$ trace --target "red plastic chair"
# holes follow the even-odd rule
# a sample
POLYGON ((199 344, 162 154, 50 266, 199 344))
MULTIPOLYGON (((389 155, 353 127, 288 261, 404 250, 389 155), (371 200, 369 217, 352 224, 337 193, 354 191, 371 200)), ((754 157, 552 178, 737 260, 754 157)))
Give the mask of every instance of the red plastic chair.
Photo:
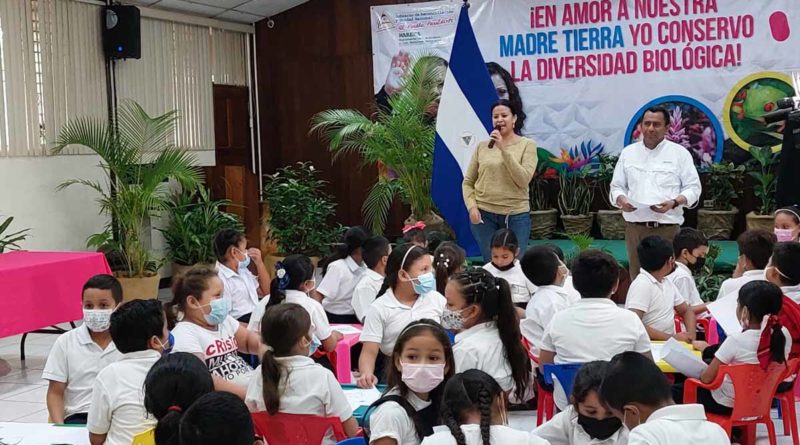
MULTIPOLYGON (((712 317, 711 319, 705 318, 696 318, 696 324, 698 327, 702 327, 705 334, 706 342, 710 345, 714 345, 720 342, 717 330, 717 323, 712 317)), ((674 320, 676 334, 683 331, 682 317, 676 314, 674 320)))
MULTIPOLYGON (((784 430, 783 435, 787 436, 791 434, 793 445, 800 445, 800 437, 798 437, 798 430, 796 409, 795 402, 795 389, 794 387, 784 392, 776 394, 775 398, 781 402, 781 415, 783 422, 784 430)), ((800 359, 793 359, 789 361, 789 367, 787 375, 784 376, 784 379, 797 374, 800 369, 800 359)))
POLYGON ((308 415, 281 413, 270 415, 266 412, 251 413, 256 434, 264 438, 270 444, 319 445, 328 432, 332 430, 336 441, 341 441, 347 438, 342 426, 341 421, 338 417, 323 417, 308 415))
MULTIPOLYGON (((537 427, 553 417, 555 408, 553 393, 546 390, 537 380, 537 427)), ((532 362, 534 362, 537 366, 541 366, 539 360, 532 352, 532 346, 528 340, 522 336, 521 341, 524 348, 532 362)))
POLYGON ((766 425, 771 445, 777 445, 774 425, 770 416, 770 409, 778 385, 787 375, 787 366, 783 364, 772 363, 766 372, 757 364, 721 365, 718 374, 714 381, 709 384, 705 384, 698 380, 691 378, 686 380, 684 387, 684 403, 688 404, 697 403, 697 388, 703 388, 711 390, 720 388, 726 375, 731 378, 736 396, 733 409, 730 416, 707 413, 708 420, 718 424, 724 429, 730 437, 732 428, 739 425, 745 430, 743 444, 754 444, 756 425, 760 423, 766 425))

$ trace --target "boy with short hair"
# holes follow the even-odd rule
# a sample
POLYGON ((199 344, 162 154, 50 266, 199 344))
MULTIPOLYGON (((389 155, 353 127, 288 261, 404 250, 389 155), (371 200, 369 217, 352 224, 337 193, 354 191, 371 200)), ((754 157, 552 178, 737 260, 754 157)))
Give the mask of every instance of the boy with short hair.
POLYGON ((521 334, 532 344, 534 356, 538 356, 545 328, 556 313, 570 306, 581 298, 575 297, 563 287, 569 272, 566 266, 559 258, 554 250, 548 246, 535 246, 528 249, 523 256, 521 262, 521 268, 526 278, 537 287, 528 304, 525 311, 525 318, 520 321, 521 334))
POLYGON ((774 233, 764 230, 757 229, 746 231, 739 236, 737 240, 739 255, 733 277, 725 280, 721 285, 717 298, 717 300, 732 294, 736 296, 743 285, 751 281, 758 280, 766 280, 765 269, 772 253, 777 240, 774 233))
POLYGON ((363 324, 367 309, 376 298, 384 281, 385 275, 385 271, 391 249, 388 239, 382 236, 376 236, 366 240, 362 247, 362 256, 367 269, 356 285, 354 289, 352 300, 352 306, 359 321, 363 324))
POLYGON ((665 238, 658 236, 648 236, 642 240, 637 250, 641 271, 629 288, 626 307, 635 313, 642 321, 651 340, 662 341, 673 337, 680 341, 694 341, 696 337, 695 315, 691 308, 676 290, 671 281, 666 279, 667 275, 672 272, 674 265, 673 245, 665 238), (686 332, 676 333, 674 320, 676 312, 680 314, 686 327, 686 332))
POLYGON ((600 395, 611 411, 630 431, 628 445, 648 445, 695 444, 714 445, 731 444, 728 435, 720 426, 707 420, 703 405, 695 404, 675 405, 672 397, 671 388, 663 373, 653 361, 633 352, 623 352, 612 359, 600 389, 600 395))
POLYGON ((111 313, 123 301, 122 288, 118 280, 110 275, 103 274, 91 277, 84 285, 82 291, 83 321, 82 325, 59 336, 49 354, 42 376, 49 383, 46 400, 51 421, 58 424, 86 424, 92 391, 92 386, 98 373, 104 366, 116 361, 122 356, 113 343, 109 329, 111 313))
POLYGON ((107 366, 99 372, 93 386, 91 402, 89 410, 87 427, 92 445, 130 445, 134 436, 155 426, 157 420, 147 415, 143 402, 144 394, 143 386, 146 375, 152 366, 162 355, 171 349, 165 313, 159 300, 133 300, 119 306, 111 315, 110 326, 111 336, 117 348, 123 355, 118 361, 107 366))
POLYGON ((687 302, 697 316, 707 312, 706 304, 701 298, 693 275, 702 271, 709 248, 709 242, 703 233, 693 228, 682 228, 673 240, 673 247, 675 258, 675 270, 667 276, 678 292, 687 302))

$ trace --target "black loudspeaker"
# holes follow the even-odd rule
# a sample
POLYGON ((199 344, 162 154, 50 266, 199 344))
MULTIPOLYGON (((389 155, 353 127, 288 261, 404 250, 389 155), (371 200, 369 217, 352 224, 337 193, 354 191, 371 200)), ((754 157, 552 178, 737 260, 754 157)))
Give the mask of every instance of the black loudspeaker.
POLYGON ((134 6, 125 6, 117 5, 104 8, 102 17, 103 23, 103 36, 104 50, 107 58, 112 59, 125 59, 129 58, 136 59, 141 59, 141 42, 140 13, 139 9, 134 6))

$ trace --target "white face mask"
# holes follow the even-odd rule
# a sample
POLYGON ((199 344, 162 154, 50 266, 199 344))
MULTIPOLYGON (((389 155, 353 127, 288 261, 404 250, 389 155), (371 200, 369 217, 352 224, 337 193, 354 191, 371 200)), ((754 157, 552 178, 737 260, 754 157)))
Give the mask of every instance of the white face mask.
POLYGON ((103 332, 108 330, 110 326, 110 317, 114 309, 83 309, 83 316, 84 324, 86 324, 87 328, 93 332, 103 332))

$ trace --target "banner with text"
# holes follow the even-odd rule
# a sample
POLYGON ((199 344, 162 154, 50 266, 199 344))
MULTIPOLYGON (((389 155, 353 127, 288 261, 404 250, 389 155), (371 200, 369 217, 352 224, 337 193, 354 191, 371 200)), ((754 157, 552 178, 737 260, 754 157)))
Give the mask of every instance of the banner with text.
MULTIPOLYGON (((520 101, 525 115, 523 133, 555 155, 555 160, 579 167, 600 152, 613 153, 640 137, 636 124, 647 107, 663 103, 670 112, 672 121, 666 137, 689 148, 699 166, 725 158, 736 158, 737 147, 780 146, 782 123, 766 124, 758 119, 765 113, 776 109, 778 99, 795 95, 790 74, 800 68, 800 0, 593 0, 587 1, 471 0, 469 13, 483 55, 500 95, 508 94, 512 102, 520 101)), ((389 95, 400 89, 410 60, 418 54, 432 54, 448 59, 461 1, 448 0, 414 4, 371 7, 375 89, 376 95, 389 95)))

